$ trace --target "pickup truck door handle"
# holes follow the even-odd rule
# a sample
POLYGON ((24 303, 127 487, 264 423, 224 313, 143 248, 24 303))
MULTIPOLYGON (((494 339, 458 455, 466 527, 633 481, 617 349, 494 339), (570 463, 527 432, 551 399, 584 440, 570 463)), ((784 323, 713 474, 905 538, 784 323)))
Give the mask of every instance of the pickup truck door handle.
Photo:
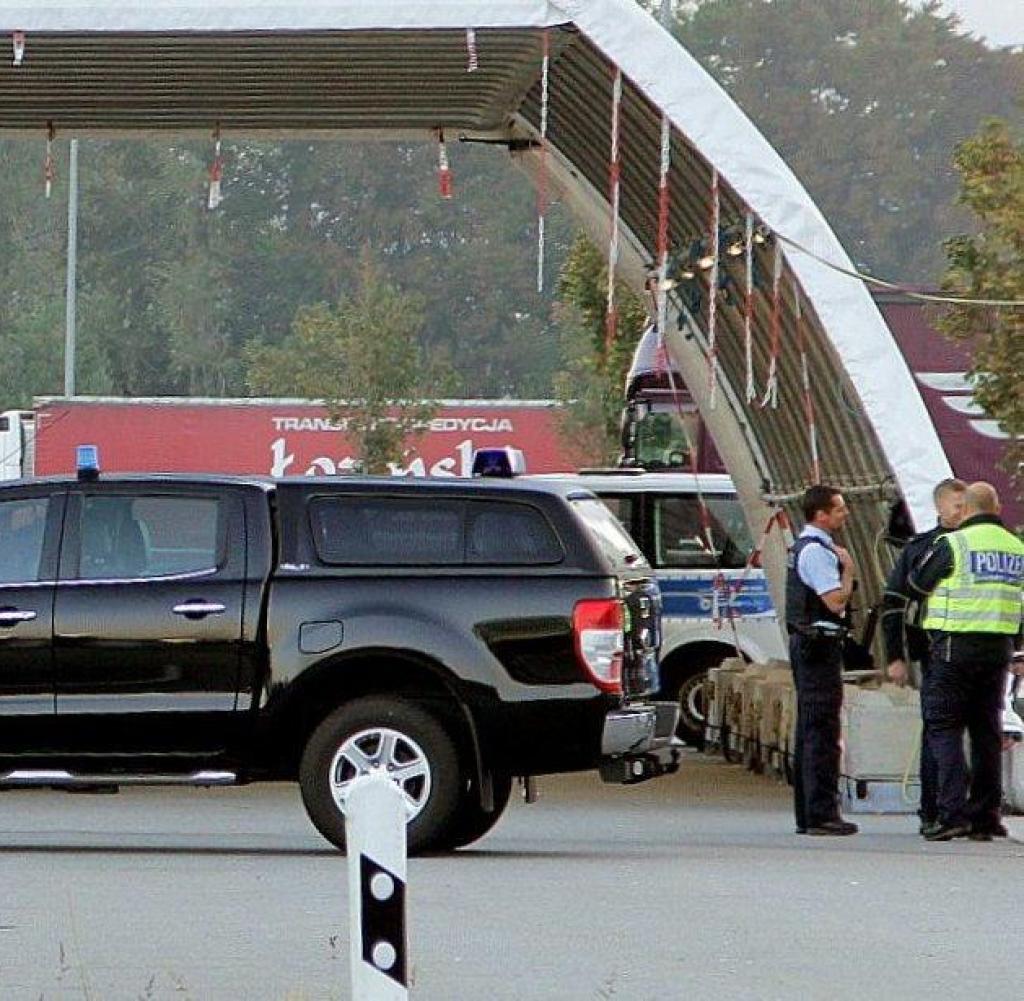
POLYGON ((223 614, 226 610, 226 606, 222 603, 191 600, 175 605, 172 610, 176 614, 191 618, 201 618, 213 614, 223 614))
POLYGON ((32 610, 4 609, 0 611, 0 627, 13 627, 19 623, 31 621, 37 618, 37 612, 32 610))

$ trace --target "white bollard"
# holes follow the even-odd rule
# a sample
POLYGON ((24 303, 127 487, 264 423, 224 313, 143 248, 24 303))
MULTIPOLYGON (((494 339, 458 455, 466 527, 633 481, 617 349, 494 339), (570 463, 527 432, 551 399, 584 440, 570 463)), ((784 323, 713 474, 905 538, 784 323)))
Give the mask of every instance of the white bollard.
POLYGON ((407 849, 406 844, 407 807, 404 793, 382 772, 372 772, 353 780, 345 804, 350 913, 350 953, 352 1001, 403 1001, 408 998, 405 902, 407 849))

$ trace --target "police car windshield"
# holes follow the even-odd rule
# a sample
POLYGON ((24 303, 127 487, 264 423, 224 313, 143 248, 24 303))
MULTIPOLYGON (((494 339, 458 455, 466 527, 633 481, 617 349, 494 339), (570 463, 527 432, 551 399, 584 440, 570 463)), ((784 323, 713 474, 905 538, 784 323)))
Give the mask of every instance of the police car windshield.
POLYGON ((598 543, 602 551, 616 566, 647 567, 648 563, 631 537, 622 525, 608 509, 602 501, 596 498, 585 498, 572 501, 573 508, 580 516, 598 543))

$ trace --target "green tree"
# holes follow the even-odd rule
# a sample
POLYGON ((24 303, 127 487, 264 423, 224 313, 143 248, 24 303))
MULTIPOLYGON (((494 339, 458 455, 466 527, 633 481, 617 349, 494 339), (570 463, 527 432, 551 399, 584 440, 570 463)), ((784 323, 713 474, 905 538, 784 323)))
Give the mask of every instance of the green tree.
MULTIPOLYGON (((456 196, 449 202, 438 197, 435 143, 344 142, 224 143, 224 202, 212 213, 205 204, 212 143, 90 139, 80 141, 78 390, 129 395, 244 394, 245 346, 251 342, 281 344, 299 307, 356 293, 360 248, 371 244, 396 284, 419 297, 424 318, 420 337, 425 351, 451 358, 454 391, 464 395, 549 395, 558 355, 558 331, 550 316, 554 278, 568 245, 570 231, 564 211, 553 204, 548 225, 548 287, 540 294, 535 288, 536 230, 534 191, 501 147, 450 144, 456 196)), ((0 337, 18 342, 0 373, 7 400, 60 391, 66 204, 67 141, 56 142, 57 180, 51 200, 43 198, 42 140, 2 139, 0 153, 0 337)))
MULTIPOLYGON (((96 346, 119 393, 130 395, 239 395, 244 389, 241 349, 250 336, 240 310, 235 255, 243 237, 230 229, 230 217, 206 209, 207 175, 211 153, 207 144, 166 145, 154 142, 104 140, 80 143, 80 283, 86 299, 80 312, 81 340, 96 346)), ((91 371, 82 369, 82 388, 90 381, 91 371)))
MULTIPOLYGON (((1019 302, 1024 301, 1024 142, 1005 122, 989 121, 977 135, 957 145, 954 161, 961 178, 959 201, 971 210, 978 222, 978 234, 958 236, 945 243, 948 265, 942 288, 958 297, 1019 302)), ((946 334, 970 344, 973 351, 971 375, 975 382, 977 402, 1012 436, 1006 464, 1019 475, 1024 457, 1024 307, 986 307, 955 304, 941 318, 938 325, 946 334)))
POLYGON ((194 253, 187 257, 155 265, 150 274, 153 304, 159 310, 162 328, 166 334, 169 371, 187 395, 226 396, 241 383, 242 367, 240 360, 233 354, 229 330, 231 299, 227 283, 227 269, 218 260, 210 261, 194 253))
POLYGON ((4 197, 0 198, 0 409, 30 405, 33 394, 60 393, 63 380, 64 309, 63 305, 64 199, 62 179, 59 174, 49 201, 44 196, 42 146, 10 143, 0 146, 0 177, 4 178, 4 197))
POLYGON ((248 349, 248 383, 253 393, 265 395, 291 395, 324 399, 333 418, 343 423, 354 443, 366 472, 387 473, 389 463, 402 463, 404 443, 422 431, 423 425, 437 413, 436 395, 444 388, 448 372, 438 358, 428 358, 419 340, 423 319, 419 301, 390 284, 367 250, 362 257, 357 290, 351 297, 341 296, 335 308, 323 303, 299 308, 289 336, 279 345, 256 344, 248 349))
MULTIPOLYGON (((436 143, 340 142, 224 143, 224 203, 213 213, 205 207, 212 141, 82 140, 79 244, 78 390, 135 394, 245 393, 246 346, 286 344, 299 308, 358 294, 360 249, 369 243, 396 285, 418 298, 424 321, 418 339, 427 355, 449 358, 454 391, 466 396, 549 395, 564 352, 576 359, 582 342, 567 336, 581 320, 568 308, 554 312, 555 282, 573 239, 569 220, 556 201, 548 217, 548 287, 537 293, 535 192, 500 146, 449 143, 456 194, 450 202, 438 198, 436 143)), ((971 216, 953 201, 957 182, 948 151, 993 114, 1019 125, 1022 113, 1012 103, 1024 86, 1024 53, 992 50, 965 36, 932 3, 921 9, 901 0, 710 0, 677 4, 677 33, 792 163, 858 263, 888 276, 924 282, 939 274, 940 240, 969 228, 971 216)), ((11 403, 61 391, 67 140, 56 142, 57 180, 51 200, 42 197, 43 137, 0 140, 0 390, 11 403)), ((606 410, 617 411, 621 387, 602 353, 600 320, 591 374, 606 380, 606 410)), ((579 400, 584 371, 560 376, 560 392, 579 400)), ((603 307, 602 254, 595 254, 593 283, 599 314, 603 307)))
POLYGON ((624 399, 624 383, 634 352, 647 320, 647 312, 643 298, 621 282, 616 289, 618 317, 614 338, 608 343, 606 322, 607 264, 599 249, 585 237, 577 236, 563 267, 558 284, 559 300, 556 313, 562 332, 562 366, 554 378, 555 396, 565 404, 560 428, 575 452, 578 463, 604 465, 614 461, 619 451, 619 425, 624 399))
POLYGON ((935 282, 941 270, 941 240, 963 229, 969 220, 954 204, 957 179, 949 159, 952 146, 974 133, 986 117, 995 115, 1019 124, 1022 112, 1016 103, 1024 88, 1024 52, 992 49, 960 32, 955 17, 942 15, 936 0, 917 7, 905 0, 707 0, 694 11, 682 10, 676 31, 682 41, 754 121, 801 179, 859 265, 898 280, 921 283, 935 282))

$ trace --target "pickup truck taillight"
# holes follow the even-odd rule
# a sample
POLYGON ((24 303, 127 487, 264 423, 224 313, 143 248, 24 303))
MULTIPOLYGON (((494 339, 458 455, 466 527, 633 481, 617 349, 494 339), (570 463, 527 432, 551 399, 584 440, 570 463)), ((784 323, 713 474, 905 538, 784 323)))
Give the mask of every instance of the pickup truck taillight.
POLYGON ((625 616, 622 602, 617 599, 580 600, 574 607, 572 623, 575 648, 578 660, 588 673, 593 683, 602 691, 615 694, 622 694, 622 676, 624 652, 624 632, 625 616))

